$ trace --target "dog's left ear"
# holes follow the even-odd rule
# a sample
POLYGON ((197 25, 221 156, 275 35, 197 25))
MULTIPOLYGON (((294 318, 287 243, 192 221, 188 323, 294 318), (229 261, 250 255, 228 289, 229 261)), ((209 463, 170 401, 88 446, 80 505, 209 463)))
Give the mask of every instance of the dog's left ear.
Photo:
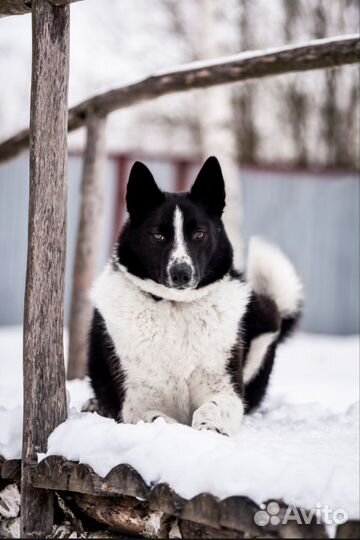
POLYGON ((203 165, 190 191, 190 199, 197 203, 202 204, 210 214, 221 217, 225 206, 225 186, 221 168, 219 162, 216 157, 209 157, 203 165))

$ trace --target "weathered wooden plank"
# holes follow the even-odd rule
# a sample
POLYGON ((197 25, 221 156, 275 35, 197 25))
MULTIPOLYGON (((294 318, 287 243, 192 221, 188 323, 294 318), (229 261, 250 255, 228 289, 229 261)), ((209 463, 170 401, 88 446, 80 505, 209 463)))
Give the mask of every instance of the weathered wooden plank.
POLYGON ((130 466, 125 464, 117 466, 111 470, 105 478, 101 486, 101 491, 106 494, 128 495, 144 499, 148 496, 150 490, 138 472, 130 466))
POLYGON ((244 532, 252 536, 261 536, 262 532, 263 532, 261 528, 257 526, 254 520, 254 517, 259 508, 252 500, 246 497, 232 496, 219 502, 219 522, 220 526, 244 532))
POLYGON ((175 491, 170 488, 168 484, 161 483, 157 485, 152 489, 148 498, 148 501, 151 509, 157 510, 161 510, 166 513, 173 516, 180 516, 187 501, 178 495, 175 491))
POLYGON ((15 459, 11 459, 13 460, 4 460, 0 468, 1 472, 0 476, 1 476, 2 479, 8 480, 12 480, 16 482, 20 481, 21 475, 21 460, 15 459))
MULTIPOLYGON (((179 529, 181 534, 181 538, 188 539, 234 539, 247 537, 240 531, 233 530, 227 529, 220 529, 197 523, 186 520, 181 519, 179 522, 179 529)), ((265 538, 262 535, 261 538, 265 538)))
POLYGON ((216 528, 219 528, 220 519, 219 506, 219 499, 208 493, 203 493, 187 501, 181 514, 181 518, 190 521, 216 528))
MULTIPOLYGON (((31 13, 33 1, 29 0, 1 0, 0 5, 0 17, 3 17, 11 15, 21 15, 31 13)), ((81 0, 48 0, 55 6, 64 6, 71 3, 76 2, 81 0)))
POLYGON ((101 489, 102 480, 93 470, 89 465, 83 464, 76 464, 72 469, 69 477, 68 490, 75 492, 89 494, 99 494, 101 489))
POLYGON ((71 310, 69 329, 69 346, 67 378, 70 380, 76 378, 85 378, 87 366, 87 343, 93 308, 89 298, 89 290, 95 278, 99 253, 104 212, 105 173, 106 159, 105 140, 106 118, 89 115, 87 122, 87 139, 84 157, 82 179, 80 219, 78 229, 76 250, 73 270, 71 310))
POLYGON ((69 61, 69 7, 55 8, 44 0, 32 0, 33 44, 30 125, 30 179, 28 249, 24 318, 24 408, 21 505, 22 510, 21 517, 22 537, 44 537, 50 532, 53 522, 53 495, 31 486, 32 463, 36 461, 37 453, 46 450, 48 436, 66 417, 65 377, 63 347, 63 314, 66 226, 67 164, 67 104, 69 61))
MULTIPOLYGON (((327 68, 360 62, 360 39, 358 35, 350 35, 312 41, 306 44, 280 48, 266 51, 252 51, 201 63, 196 63, 180 66, 168 72, 158 73, 136 83, 103 93, 86 100, 69 110, 69 119, 68 128, 70 132, 84 125, 89 114, 105 115, 119 109, 172 93, 188 91, 195 88, 206 88, 223 84, 234 83, 257 78, 322 68, 327 68)), ((14 157, 29 145, 29 130, 24 130, 0 144, 0 162, 14 157)))
POLYGON ((49 456, 40 462, 35 468, 32 482, 34 487, 56 490, 69 490, 69 479, 72 471, 76 464, 68 461, 64 458, 60 456, 49 456))

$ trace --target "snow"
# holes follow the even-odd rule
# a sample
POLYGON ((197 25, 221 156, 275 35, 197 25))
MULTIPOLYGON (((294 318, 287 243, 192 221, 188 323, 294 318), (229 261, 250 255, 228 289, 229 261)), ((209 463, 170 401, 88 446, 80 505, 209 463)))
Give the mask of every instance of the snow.
MULTIPOLYGON (((166 481, 181 497, 190 498, 206 490, 222 498, 233 495, 247 495, 259 504, 269 499, 281 498, 302 507, 313 508, 319 503, 333 509, 344 508, 350 518, 359 518, 359 406, 359 337, 316 336, 300 334, 280 348, 268 397, 261 410, 246 418, 239 434, 232 438, 206 432, 198 432, 186 426, 166 424, 161 418, 153 424, 121 425, 95 414, 78 412, 82 401, 88 398, 87 384, 76 381, 69 386, 73 407, 68 420, 54 431, 49 438, 47 453, 38 457, 42 459, 47 455, 63 455, 68 459, 90 464, 99 475, 104 476, 118 463, 128 463, 138 471, 149 485, 166 481)), ((21 442, 21 409, 13 396, 8 407, 7 400, 11 394, 18 396, 22 394, 16 387, 4 389, 3 377, 0 379, 0 453, 10 457, 19 457, 21 442)), ((7 384, 20 383, 21 379, 17 331, 0 331, 0 370, 5 373, 7 384)))
MULTIPOLYGON (((21 457, 22 435, 22 331, 21 327, 0 327, 0 455, 7 459, 17 459, 21 457)), ((93 395, 88 379, 80 380, 66 381, 67 391, 68 407, 69 411, 80 411, 82 406, 93 395)), ((65 332, 64 341, 64 350, 67 351, 67 335, 65 332)))
POLYGON ((357 460, 354 448, 356 423, 358 419, 356 406, 351 407, 346 413, 334 414, 315 404, 293 406, 283 403, 276 403, 275 407, 267 409, 246 419, 239 435, 229 438, 208 432, 198 432, 186 426, 165 423, 161 418, 153 424, 121 425, 92 413, 74 414, 50 436, 47 455, 64 455, 67 459, 89 464, 100 476, 104 476, 119 463, 129 463, 140 473, 148 485, 166 481, 181 497, 190 498, 202 492, 209 492, 221 498, 240 494, 247 495, 259 504, 271 498, 281 498, 305 508, 313 508, 318 503, 327 504, 334 508, 345 508, 351 517, 356 517, 358 511, 356 474, 357 460))
POLYGON ((17 407, 7 409, 4 407, 0 407, 0 456, 2 456, 6 459, 18 459, 21 457, 22 437, 22 408, 19 404, 17 407))

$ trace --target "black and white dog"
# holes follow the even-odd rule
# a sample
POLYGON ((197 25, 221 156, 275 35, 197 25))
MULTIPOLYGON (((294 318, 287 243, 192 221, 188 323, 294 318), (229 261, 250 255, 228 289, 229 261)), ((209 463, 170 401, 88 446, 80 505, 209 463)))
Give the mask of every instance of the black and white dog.
POLYGON ((89 373, 101 413, 127 423, 150 422, 161 416, 168 422, 181 422, 199 430, 211 430, 229 435, 239 431, 243 414, 258 406, 265 394, 272 368, 277 345, 291 330, 299 317, 302 300, 302 286, 292 265, 278 249, 256 239, 251 240, 245 279, 234 270, 232 264, 232 249, 221 219, 225 204, 225 188, 220 166, 216 158, 211 157, 203 165, 189 193, 165 193, 160 190, 147 167, 137 161, 131 170, 126 197, 129 218, 121 233, 112 258, 96 281, 91 294, 95 308, 89 343, 89 373))

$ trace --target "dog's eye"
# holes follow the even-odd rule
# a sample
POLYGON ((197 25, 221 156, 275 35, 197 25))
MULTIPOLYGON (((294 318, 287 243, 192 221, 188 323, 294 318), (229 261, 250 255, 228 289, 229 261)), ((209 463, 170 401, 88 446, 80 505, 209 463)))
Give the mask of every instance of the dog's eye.
POLYGON ((193 235, 193 239, 196 240, 203 240, 205 237, 205 233, 202 231, 196 231, 193 235))
POLYGON ((152 235, 155 240, 159 242, 161 242, 165 241, 165 237, 161 234, 159 233, 153 233, 152 235))

